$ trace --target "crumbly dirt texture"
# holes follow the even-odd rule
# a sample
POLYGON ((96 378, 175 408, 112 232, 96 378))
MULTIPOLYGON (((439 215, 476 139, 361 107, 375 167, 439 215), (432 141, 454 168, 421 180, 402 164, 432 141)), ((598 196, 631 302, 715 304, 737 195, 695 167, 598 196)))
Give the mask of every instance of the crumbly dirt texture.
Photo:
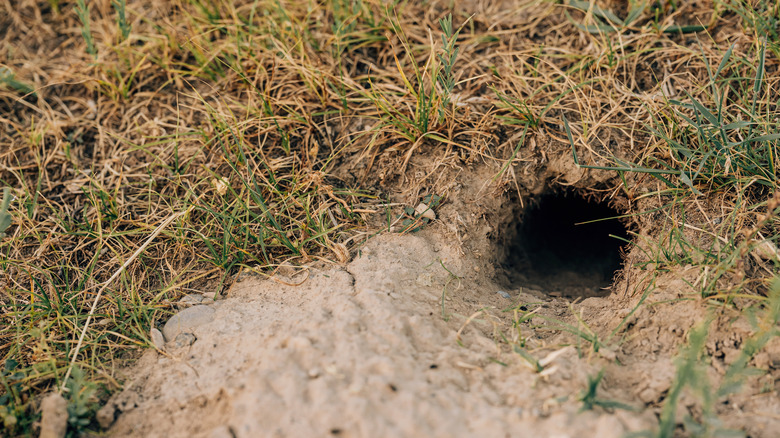
MULTIPOLYGON (((588 373, 595 373, 597 362, 580 359, 574 347, 537 350, 541 357, 555 353, 548 375, 540 376, 520 357, 505 353, 495 337, 495 325, 503 326, 500 309, 522 302, 536 302, 542 298, 513 290, 511 299, 502 298, 491 283, 477 285, 472 260, 431 232, 427 237, 385 235, 371 240, 361 251, 361 255, 345 267, 309 267, 296 277, 280 278, 286 282, 304 281, 301 286, 288 286, 273 280, 249 278, 235 284, 226 300, 217 303, 214 321, 195 330, 197 341, 189 347, 171 351, 168 357, 149 351, 131 373, 133 380, 112 403, 123 407, 110 434, 117 436, 216 436, 311 436, 513 436, 520 431, 535 436, 623 436, 626 432, 648 429, 654 420, 651 412, 591 412, 579 414, 578 392, 586 385, 588 373), (440 263, 453 272, 467 276, 462 281, 455 281, 440 263), (447 289, 443 307, 450 321, 442 319, 442 292, 447 289), (486 310, 468 324, 465 319, 481 309, 486 310)), ((623 392, 620 381, 613 381, 606 392, 631 402, 637 397, 623 392)), ((545 299, 544 313, 565 312, 566 302, 545 299)), ((603 302, 588 307, 605 307, 603 302)), ((530 342, 545 343, 532 337, 530 342)))
MULTIPOLYGON (((172 349, 163 355, 150 350, 128 374, 130 378, 123 392, 111 399, 107 408, 118 419, 109 432, 111 436, 352 436, 491 436, 621 437, 628 433, 651 430, 657 424, 657 406, 671 385, 675 373, 671 357, 687 330, 705 314, 700 303, 667 304, 689 293, 685 271, 659 280, 651 299, 634 318, 638 322, 626 331, 631 340, 611 351, 583 356, 572 339, 563 340, 543 321, 523 329, 533 355, 544 361, 544 371, 538 372, 524 359, 508 350, 498 335, 511 327, 512 315, 501 310, 528 303, 541 303, 539 314, 571 320, 569 301, 511 289, 509 300, 496 293, 499 287, 474 270, 481 265, 437 231, 419 235, 382 235, 369 241, 346 267, 310 266, 270 280, 249 276, 233 285, 227 298, 212 305, 216 310, 213 321, 194 330, 197 340, 190 346, 172 349), (602 368, 607 370, 598 396, 619 401, 635 409, 581 411, 580 397, 588 382, 602 368)), ((726 425, 760 437, 771 437, 780 426, 780 399, 775 391, 761 394, 757 385, 749 385, 748 391, 724 404, 726 425)), ((588 325, 605 333, 633 308, 638 298, 617 294, 610 298, 589 298, 572 307, 588 325)), ((724 342, 724 353, 750 331, 724 317, 711 336, 724 342)), ((694 402, 679 409, 696 409, 694 402)))

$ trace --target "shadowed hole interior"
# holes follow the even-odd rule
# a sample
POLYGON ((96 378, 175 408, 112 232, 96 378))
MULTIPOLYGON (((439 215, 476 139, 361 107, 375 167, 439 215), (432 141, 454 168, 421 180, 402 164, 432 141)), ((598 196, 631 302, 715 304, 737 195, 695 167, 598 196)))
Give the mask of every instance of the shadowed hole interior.
POLYGON ((622 268, 622 249, 628 236, 627 230, 622 221, 615 218, 621 214, 607 204, 587 199, 573 191, 558 191, 545 194, 529 203, 507 235, 509 241, 505 251, 504 264, 507 286, 515 289, 528 288, 544 292, 550 295, 574 298, 579 297, 607 296, 615 273, 622 268))

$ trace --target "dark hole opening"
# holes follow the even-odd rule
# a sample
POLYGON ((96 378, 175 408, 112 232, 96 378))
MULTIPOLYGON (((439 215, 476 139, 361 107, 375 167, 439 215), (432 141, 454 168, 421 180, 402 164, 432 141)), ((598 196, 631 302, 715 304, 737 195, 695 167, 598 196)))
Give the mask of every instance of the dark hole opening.
POLYGON ((622 214, 606 204, 587 199, 572 191, 560 191, 543 195, 525 208, 516 224, 516 229, 509 232, 510 241, 506 249, 506 255, 504 264, 508 286, 514 288, 531 288, 554 296, 579 297, 607 296, 615 273, 622 268, 622 250, 628 238, 628 232, 623 222, 616 218, 622 214))

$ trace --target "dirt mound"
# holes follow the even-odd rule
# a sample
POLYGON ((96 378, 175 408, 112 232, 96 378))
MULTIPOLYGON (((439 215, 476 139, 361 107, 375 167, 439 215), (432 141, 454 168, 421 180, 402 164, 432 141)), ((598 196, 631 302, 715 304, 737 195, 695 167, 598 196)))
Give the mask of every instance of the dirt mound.
MULTIPOLYGON (((476 259, 443 242, 442 235, 431 232, 424 236, 386 235, 371 239, 347 267, 312 266, 270 279, 247 276, 233 287, 227 299, 214 302, 214 320, 193 330, 195 342, 181 347, 169 341, 165 356, 150 350, 131 372, 134 380, 101 411, 104 422, 118 418, 110 433, 115 436, 442 436, 617 436, 657 427, 658 406, 673 385, 675 370, 671 357, 686 332, 704 315, 704 307, 690 301, 684 311, 672 304, 687 292, 687 277, 662 284, 629 323, 630 340, 618 347, 591 354, 574 340, 568 347, 555 318, 569 319, 570 302, 518 290, 504 292, 478 272, 476 259), (538 316, 523 324, 525 348, 507 347, 507 329, 514 327, 511 310, 538 303, 538 316), (588 389, 602 368, 607 374, 589 401, 602 400, 623 408, 584 410, 588 389)), ((581 318, 606 333, 631 311, 638 298, 616 295, 610 298, 590 298, 575 307, 581 318)), ((736 405, 727 419, 732 426, 749 429, 753 436, 769 436, 780 424, 773 416, 747 416, 736 405)), ((742 407, 778 411, 778 394, 741 396, 742 407)), ((679 406, 683 414, 697 405, 686 400, 679 406)), ((749 333, 731 328, 733 338, 749 333)))
POLYGON ((507 300, 490 283, 478 288, 471 278, 456 279, 449 273, 465 272, 473 262, 447 245, 434 245, 423 237, 388 235, 372 239, 346 269, 314 267, 279 281, 248 278, 234 286, 228 298, 213 305, 216 310, 213 321, 194 330, 197 339, 191 346, 169 350, 169 358, 150 351, 132 372, 136 379, 107 406, 119 416, 111 432, 118 436, 432 436, 512 436, 521 431, 536 436, 621 436, 626 432, 650 428, 654 421, 651 412, 578 412, 583 405, 577 398, 597 371, 596 363, 580 358, 573 346, 555 350, 536 349, 535 356, 552 356, 540 373, 520 356, 505 351, 494 336, 501 319, 484 314, 466 324, 466 320, 482 307, 493 313, 520 303, 545 301, 544 313, 553 315, 566 309, 566 302, 512 291, 507 300), (301 282, 298 287, 282 284, 301 282))

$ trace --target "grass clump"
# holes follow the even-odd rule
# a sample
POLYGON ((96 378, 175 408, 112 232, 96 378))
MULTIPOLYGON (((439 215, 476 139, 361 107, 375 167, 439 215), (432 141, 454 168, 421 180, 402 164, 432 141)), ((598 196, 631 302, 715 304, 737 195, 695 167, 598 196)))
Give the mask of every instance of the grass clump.
MULTIPOLYGON (((208 291, 223 293, 240 270, 251 270, 269 276, 280 263, 344 258, 352 239, 359 239, 375 197, 328 174, 340 150, 332 132, 340 126, 337 107, 322 106, 323 88, 288 56, 299 50, 283 28, 271 47, 265 29, 270 23, 256 13, 253 23, 221 21, 228 17, 251 16, 252 8, 273 3, 254 4, 220 5, 217 10, 160 4, 161 21, 155 23, 136 16, 130 4, 115 2, 119 23, 97 14, 90 20, 87 4, 82 1, 55 21, 56 31, 76 37, 84 32, 64 66, 55 60, 40 67, 49 72, 78 71, 83 81, 75 85, 51 85, 41 90, 39 106, 21 104, 15 86, 0 89, 0 107, 10 129, 0 128, 0 186, 5 187, 0 208, 0 224, 5 235, 0 241, 0 356, 8 371, 2 377, 3 436, 32 434, 38 394, 62 388, 71 402, 71 432, 94 429, 93 408, 98 399, 119 387, 115 374, 118 357, 132 358, 142 348, 150 345, 149 331, 175 311, 172 304, 184 294, 208 291), (110 41, 95 30, 116 28, 134 44, 121 43, 96 58, 95 39, 110 41), (188 25, 194 39, 181 42, 175 29, 188 25), (317 93, 300 93, 307 80, 317 93), (87 62, 78 57, 85 51, 94 57, 87 62), (70 96, 60 106, 58 96, 70 96), (81 386, 67 391, 73 381, 81 386)), ((4 45, 21 49, 16 54, 3 53, 0 62, 7 63, 9 56, 26 57, 29 43, 4 45)), ((6 38, 21 38, 20 28, 6 34, 6 38)))
POLYGON ((395 36, 400 43, 408 63, 414 75, 408 76, 399 56, 393 55, 398 74, 403 82, 405 96, 412 98, 414 102, 408 110, 393 104, 382 89, 373 87, 371 92, 366 95, 376 106, 380 114, 380 127, 393 129, 391 131, 413 145, 427 138, 438 141, 449 142, 438 131, 444 123, 446 114, 450 106, 453 92, 456 82, 454 67, 458 57, 457 37, 460 31, 453 28, 451 14, 440 20, 442 47, 440 53, 436 53, 432 46, 424 64, 418 63, 415 50, 395 16, 388 10, 389 22, 395 36))
POLYGON ((736 275, 741 278, 731 285, 733 294, 745 287, 766 289, 767 277, 745 265, 744 257, 756 245, 778 241, 777 212, 773 194, 779 190, 777 166, 780 155, 780 127, 776 119, 777 80, 765 75, 766 46, 762 42, 756 46, 753 59, 743 55, 734 60, 734 45, 723 53, 717 67, 713 70, 706 55, 700 58, 707 76, 706 86, 696 90, 702 97, 683 91, 687 99, 668 99, 658 111, 648 111, 652 121, 645 127, 657 142, 641 163, 631 163, 614 156, 605 158, 613 163, 602 165, 585 165, 579 158, 568 120, 563 118, 575 161, 584 168, 616 171, 622 175, 629 173, 641 174, 657 179, 664 187, 653 194, 665 201, 662 210, 670 225, 659 237, 659 249, 650 256, 654 263, 668 266, 694 263, 712 267, 703 283, 702 296, 722 295, 725 277, 736 275), (731 205, 726 215, 708 221, 706 229, 690 224, 686 217, 700 213, 691 211, 696 198, 716 196, 731 205), (745 282, 750 276, 745 269, 758 276, 751 286, 745 282), (700 233, 698 237, 691 236, 692 231, 700 233))
POLYGON ((768 38, 770 42, 770 47, 776 54, 780 53, 780 6, 775 2, 764 0, 729 0, 723 2, 723 6, 727 9, 737 14, 741 19, 743 26, 753 31, 758 36, 768 38))
MULTIPOLYGON (((730 364, 722 381, 712 381, 707 375, 711 365, 705 346, 718 333, 713 316, 691 330, 677 357, 675 381, 664 400, 658 429, 645 435, 667 437, 678 435, 681 427, 694 436, 718 436, 736 433, 722 422, 720 404, 735 394, 757 371, 748 365, 762 348, 778 334, 773 317, 777 287, 772 285, 780 267, 776 245, 780 242, 778 163, 780 156, 780 133, 778 99, 779 82, 775 74, 778 59, 771 52, 776 40, 768 30, 722 47, 701 35, 675 53, 698 66, 699 77, 682 87, 680 78, 656 77, 655 95, 635 91, 630 100, 642 104, 635 112, 636 131, 647 135, 647 147, 637 154, 613 153, 613 149, 597 140, 599 134, 589 117, 579 125, 581 136, 575 140, 575 131, 567 113, 560 117, 575 163, 588 170, 617 172, 623 183, 621 190, 636 204, 648 206, 641 214, 656 222, 656 237, 633 242, 653 275, 695 265, 701 274, 689 284, 697 295, 684 298, 698 300, 722 311, 739 309, 734 317, 752 320, 753 334, 742 342, 739 358, 730 364), (696 401, 699 413, 680 419, 678 402, 684 397, 696 401), (655 189, 636 190, 642 182, 655 182, 655 189)), ((591 29, 596 35, 627 31, 628 27, 611 26, 613 30, 591 29)), ((600 19, 615 22, 593 11, 600 19)), ((737 15, 747 21, 744 13, 737 15)))

